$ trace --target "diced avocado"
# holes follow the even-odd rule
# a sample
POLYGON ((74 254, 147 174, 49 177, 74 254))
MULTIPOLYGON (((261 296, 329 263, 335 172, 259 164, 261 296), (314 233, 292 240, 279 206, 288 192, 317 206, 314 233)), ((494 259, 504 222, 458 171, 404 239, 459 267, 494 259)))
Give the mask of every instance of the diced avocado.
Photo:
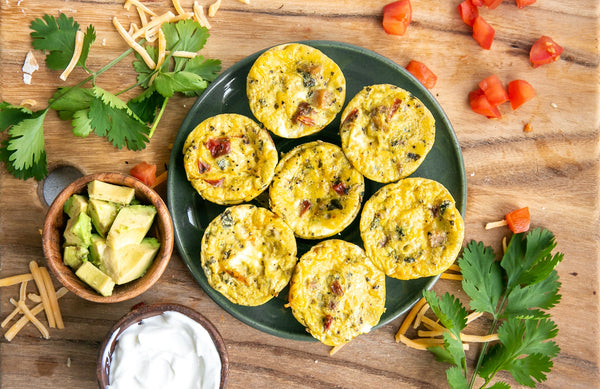
POLYGON ((87 259, 89 252, 88 247, 76 246, 67 246, 64 248, 63 259, 63 263, 68 266, 76 270, 80 267, 83 262, 87 259))
POLYGON ((117 285, 123 284, 134 280, 142 276, 151 265, 160 247, 160 243, 154 238, 144 238, 141 243, 127 245, 117 249, 110 248, 105 250, 103 258, 103 266, 106 270, 106 273, 114 280, 117 285))
POLYGON ((83 281, 99 293, 104 296, 111 296, 115 283, 108 275, 104 273, 95 266, 90 262, 86 261, 79 267, 75 274, 83 281))
POLYGON ((116 203, 107 201, 90 198, 89 200, 88 213, 96 230, 101 236, 105 236, 113 222, 119 210, 120 205, 116 203))
POLYGON ((106 240, 107 245, 114 249, 118 249, 125 246, 133 244, 139 244, 149 230, 156 214, 156 210, 154 206, 148 205, 132 205, 121 208, 116 217, 107 235, 106 240))
POLYGON ((71 218, 76 217, 80 213, 87 212, 88 205, 88 201, 86 197, 82 195, 78 194, 74 194, 68 198, 63 207, 64 212, 71 218))
POLYGON ((118 203, 125 205, 129 204, 135 196, 135 190, 132 188, 124 186, 107 183, 93 179, 87 186, 89 199, 95 199, 118 203))
POLYGON ((66 246, 80 246, 87 247, 90 245, 92 228, 91 218, 85 213, 81 213, 75 217, 68 220, 64 233, 65 243, 66 246))
POLYGON ((102 257, 104 256, 104 252, 106 247, 106 242, 105 238, 101 237, 102 236, 96 234, 92 234, 91 241, 89 248, 89 259, 97 266, 102 270, 104 270, 101 265, 102 263, 102 257))

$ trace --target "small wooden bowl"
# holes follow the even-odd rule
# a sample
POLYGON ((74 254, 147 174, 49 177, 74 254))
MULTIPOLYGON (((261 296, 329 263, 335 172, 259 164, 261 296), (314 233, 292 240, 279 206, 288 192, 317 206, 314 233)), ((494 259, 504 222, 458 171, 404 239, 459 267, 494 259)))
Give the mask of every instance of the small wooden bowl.
POLYGON ((49 267, 61 284, 78 296, 90 301, 104 303, 115 303, 136 297, 151 287, 160 277, 164 271, 171 257, 174 241, 172 221, 166 205, 156 192, 135 178, 130 176, 118 173, 99 173, 84 176, 68 185, 55 199, 49 209, 45 219, 42 236, 43 251, 49 267), (116 285, 111 296, 102 296, 78 278, 73 270, 63 263, 62 252, 63 234, 68 217, 63 211, 63 207, 68 198, 75 193, 87 193, 87 184, 94 180, 135 188, 135 196, 141 203, 154 205, 157 212, 150 234, 160 241, 161 246, 151 266, 142 277, 122 285, 116 285))
POLYGON ((145 305, 135 308, 115 323, 106 336, 100 348, 97 363, 97 378, 100 389, 105 389, 109 384, 109 376, 112 357, 119 335, 127 328, 147 318, 159 315, 168 311, 175 311, 183 314, 194 320, 207 330, 213 341, 220 356, 221 362, 221 370, 220 389, 225 388, 229 372, 229 364, 227 351, 223 340, 219 332, 211 322, 197 311, 183 305, 166 303, 162 304, 145 305))

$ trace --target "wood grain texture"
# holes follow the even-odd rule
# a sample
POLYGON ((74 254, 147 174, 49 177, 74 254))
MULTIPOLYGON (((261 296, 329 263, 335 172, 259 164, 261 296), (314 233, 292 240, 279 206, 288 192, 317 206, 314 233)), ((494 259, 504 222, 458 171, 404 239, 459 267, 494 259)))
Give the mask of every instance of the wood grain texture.
MULTIPOLYGON (((598 366, 600 351, 598 282, 599 240, 598 186, 599 158, 599 3, 595 0, 540 0, 520 11, 511 0, 505 0, 496 10, 480 9, 480 13, 497 31, 491 51, 482 50, 472 39, 470 30, 456 14, 457 1, 412 0, 413 20, 405 37, 386 36, 381 27, 383 1, 359 1, 252 0, 249 6, 234 0, 223 0, 202 55, 223 60, 224 69, 258 50, 284 42, 309 39, 339 40, 368 48, 404 66, 412 59, 424 62, 438 75, 438 83, 432 91, 450 118, 463 152, 467 177, 466 241, 479 240, 499 250, 501 238, 508 234, 507 229, 484 230, 485 222, 501 219, 507 211, 529 205, 534 227, 548 228, 557 236, 558 248, 566 257, 558 269, 562 284, 562 302, 551 312, 560 330, 557 341, 562 350, 542 388, 595 388, 600 380, 598 366), (495 73, 505 82, 519 78, 531 82, 538 96, 512 113, 509 105, 501 106, 502 120, 489 120, 470 111, 467 96, 479 80, 495 73), (533 70, 528 59, 529 47, 540 35, 551 35, 565 50, 559 61, 533 70), (533 132, 522 132, 525 123, 531 123, 533 132)), ((39 387, 94 388, 97 351, 108 329, 136 303, 176 302, 196 309, 212 321, 223 336, 230 356, 229 388, 265 387, 342 388, 444 388, 446 365, 435 362, 430 353, 409 349, 393 341, 401 319, 356 339, 330 358, 329 348, 315 342, 290 341, 262 333, 239 322, 215 304, 194 281, 176 252, 157 285, 132 301, 107 305, 91 303, 69 294, 60 301, 66 330, 50 330, 51 340, 43 340, 30 324, 10 343, 0 338, 0 388, 35 388, 39 387)), ((18 105, 24 98, 36 99, 41 109, 59 85, 73 85, 86 75, 77 68, 65 84, 58 79, 59 72, 45 69, 41 52, 34 53, 42 66, 29 86, 22 83, 21 68, 30 44, 28 24, 35 18, 64 11, 85 27, 93 23, 98 35, 87 64, 97 70, 126 49, 109 20, 116 14, 125 25, 138 19, 134 11, 122 11, 122 0, 0 0, 0 99, 18 105)), ((194 99, 174 98, 148 148, 140 152, 118 151, 100 137, 74 138, 69 123, 62 121, 52 112, 47 116, 44 133, 50 168, 62 164, 76 165, 86 174, 107 171, 125 172, 142 160, 158 164, 160 174, 165 168, 178 129, 194 99)), ((23 273, 32 258, 42 264, 41 230, 47 206, 39 195, 41 182, 16 180, 0 165, 0 277, 23 273)), ((98 84, 111 92, 135 82, 129 58, 98 78, 98 84)), ((0 288, 0 318, 13 310, 7 299, 18 295, 18 287, 0 288)), ((462 296, 458 282, 441 280, 433 287, 439 294, 448 291, 462 296)), ((167 0, 146 2, 160 12, 172 8, 167 0)), ((192 0, 180 0, 184 8, 191 9, 192 0)), ((476 347, 467 353, 472 367, 476 347)))

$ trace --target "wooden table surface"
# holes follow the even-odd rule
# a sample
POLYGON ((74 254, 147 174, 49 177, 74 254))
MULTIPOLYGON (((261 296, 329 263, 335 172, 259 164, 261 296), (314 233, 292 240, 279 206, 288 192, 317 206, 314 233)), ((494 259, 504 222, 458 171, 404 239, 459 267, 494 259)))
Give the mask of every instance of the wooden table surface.
MULTIPOLYGON (((533 226, 551 229, 565 258, 558 268, 561 281, 562 302, 550 311, 560 330, 557 340, 561 350, 547 379, 539 388, 597 387, 599 382, 598 217, 599 50, 598 45, 600 8, 597 0, 541 0, 521 10, 510 0, 505 0, 495 11, 483 8, 479 12, 497 31, 491 51, 482 50, 471 37, 470 28, 462 22, 455 9, 460 0, 442 1, 412 0, 413 20, 405 37, 386 35, 381 26, 383 1, 251 0, 249 5, 233 0, 223 0, 219 12, 212 20, 211 35, 202 55, 223 60, 223 70, 258 50, 284 42, 310 39, 343 41, 370 49, 404 66, 413 58, 427 64, 439 77, 432 91, 452 122, 463 153, 468 187, 465 242, 479 240, 499 251, 501 238, 510 234, 507 229, 484 230, 484 223, 501 218, 508 211, 529 205, 533 226), (514 112, 507 103, 501 107, 503 119, 489 120, 470 111, 467 96, 480 80, 495 73, 504 81, 520 78, 531 82, 538 96, 514 112), (534 69, 528 59, 529 48, 540 35, 549 35, 565 49, 558 62, 534 69), (534 128, 530 133, 522 130, 527 122, 534 128)), ((30 324, 11 342, 0 339, 0 388, 90 388, 95 386, 95 364, 99 346, 108 329, 136 303, 174 302, 187 305, 206 315, 217 327, 226 341, 231 365, 229 388, 265 387, 395 387, 444 388, 446 364, 435 362, 430 352, 412 350, 393 340, 402 318, 352 341, 333 356, 328 356, 329 348, 317 342, 290 341, 260 332, 238 321, 213 302, 197 285, 176 250, 162 279, 150 290, 132 301, 109 305, 86 302, 69 293, 61 302, 66 329, 50 331, 51 339, 44 341, 30 324)), ((97 70, 127 48, 111 25, 111 17, 117 14, 124 24, 137 20, 137 14, 123 10, 121 0, 0 0, 0 99, 17 105, 27 98, 36 100, 40 110, 59 85, 73 85, 86 75, 78 68, 65 84, 58 79, 59 72, 45 69, 42 52, 35 53, 41 65, 30 86, 23 84, 21 66, 31 46, 28 25, 32 19, 61 11, 75 18, 84 28, 93 23, 98 34, 87 64, 97 70)), ((174 97, 150 145, 142 152, 119 151, 99 137, 74 138, 68 122, 60 121, 53 111, 47 116, 44 135, 50 169, 67 164, 87 173, 110 171, 128 172, 135 163, 146 161, 158 164, 160 173, 165 169, 177 131, 194 99, 174 97)), ((0 277, 23 273, 32 259, 44 264, 40 233, 48 206, 40 195, 43 182, 15 180, 0 164, 0 277)), ((97 84, 111 92, 134 83, 130 57, 99 78, 97 84)), ((18 287, 0 288, 0 318, 12 310, 8 297, 18 296, 18 287)), ((458 281, 440 280, 433 288, 439 293, 448 291, 462 296, 458 281)), ((147 1, 159 13, 173 9, 169 0, 147 1)), ((468 352, 468 365, 473 366, 476 347, 468 352)), ((184 8, 191 9, 192 0, 180 0, 184 8)), ((157 188, 166 196, 165 186, 157 188)))

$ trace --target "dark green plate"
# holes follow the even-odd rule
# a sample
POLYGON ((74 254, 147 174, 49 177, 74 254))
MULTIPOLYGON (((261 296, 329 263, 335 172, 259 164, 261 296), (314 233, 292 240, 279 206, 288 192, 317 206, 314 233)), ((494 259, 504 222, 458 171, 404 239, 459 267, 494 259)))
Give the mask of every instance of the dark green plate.
MULTIPOLYGON (((176 137, 170 159, 167 184, 167 200, 175 228, 175 239, 179 252, 195 279, 209 296, 225 310, 243 322, 259 330, 281 337, 299 340, 309 340, 313 339, 284 306, 287 301, 287 288, 276 298, 259 307, 248 307, 234 304, 210 287, 201 266, 200 259, 201 240, 204 230, 212 219, 221 213, 226 207, 208 202, 202 199, 187 180, 184 168, 182 149, 188 134, 204 119, 222 113, 239 113, 253 118, 246 95, 246 78, 250 68, 262 51, 242 60, 223 72, 198 99, 187 115, 176 137)), ((436 133, 434 146, 421 165, 411 176, 430 178, 443 184, 455 198, 459 210, 464 215, 466 204, 466 183, 463 160, 459 145, 450 123, 439 104, 429 92, 403 68, 392 61, 366 49, 343 43, 327 41, 306 41, 300 42, 319 49, 339 65, 345 76, 347 84, 346 102, 365 86, 382 83, 394 84, 411 92, 429 108, 436 120, 436 133)), ((439 277, 431 277, 408 281, 386 278, 386 310, 377 326, 383 326, 405 312, 421 298, 423 290, 433 286, 439 277)), ((272 136, 279 152, 285 152, 301 143, 319 139, 340 145, 338 130, 340 122, 339 115, 333 122, 318 134, 298 139, 289 140, 272 136)), ((350 241, 362 247, 357 219, 341 233, 333 237, 350 241)), ((365 201, 382 185, 366 179, 365 201)), ((299 257, 318 241, 298 240, 298 253, 299 257)))

